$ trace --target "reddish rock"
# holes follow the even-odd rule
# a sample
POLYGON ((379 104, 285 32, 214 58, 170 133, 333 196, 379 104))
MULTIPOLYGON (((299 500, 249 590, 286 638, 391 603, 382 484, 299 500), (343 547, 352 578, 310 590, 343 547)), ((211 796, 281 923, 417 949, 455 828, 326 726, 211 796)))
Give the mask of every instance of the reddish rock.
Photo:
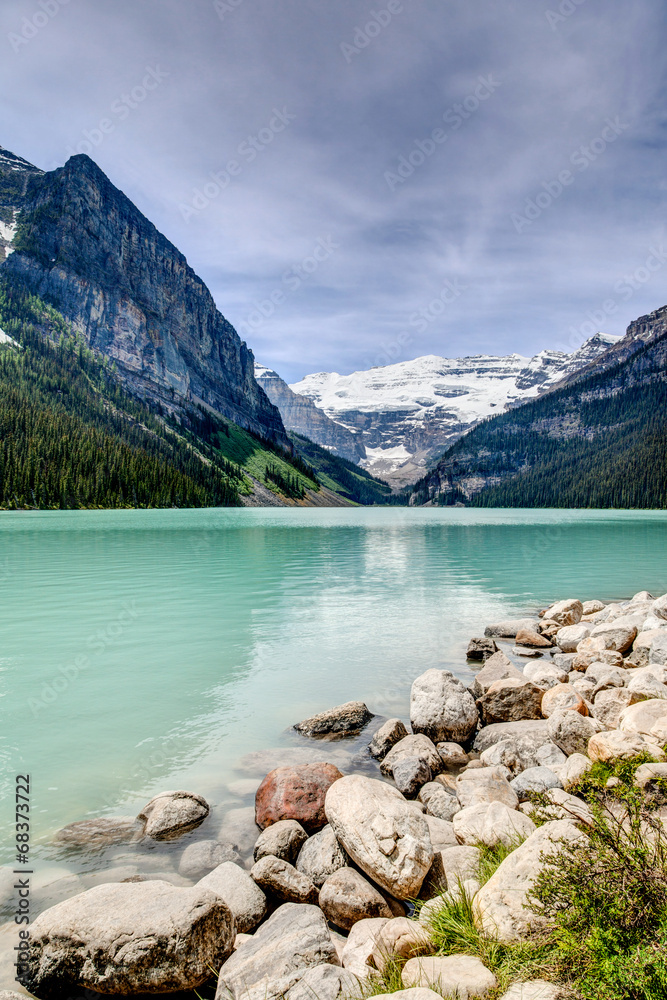
POLYGON ((255 806, 256 823, 262 829, 281 820, 291 819, 299 822, 308 833, 313 833, 324 827, 327 821, 324 811, 324 803, 327 791, 334 782, 344 776, 333 764, 319 763, 280 767, 272 771, 265 777, 256 793, 255 806))

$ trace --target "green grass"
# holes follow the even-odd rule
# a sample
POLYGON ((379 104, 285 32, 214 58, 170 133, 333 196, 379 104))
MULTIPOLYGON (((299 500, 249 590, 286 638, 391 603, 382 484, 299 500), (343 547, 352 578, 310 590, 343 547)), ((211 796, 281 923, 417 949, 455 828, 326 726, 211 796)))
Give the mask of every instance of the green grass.
POLYGON ((302 488, 317 492, 319 488, 318 483, 313 476, 309 476, 295 466, 277 449, 272 449, 269 444, 242 428, 230 423, 228 427, 228 433, 217 433, 214 444, 217 451, 222 457, 235 464, 276 493, 280 492, 275 484, 266 478, 267 469, 275 469, 286 478, 296 479, 302 488))

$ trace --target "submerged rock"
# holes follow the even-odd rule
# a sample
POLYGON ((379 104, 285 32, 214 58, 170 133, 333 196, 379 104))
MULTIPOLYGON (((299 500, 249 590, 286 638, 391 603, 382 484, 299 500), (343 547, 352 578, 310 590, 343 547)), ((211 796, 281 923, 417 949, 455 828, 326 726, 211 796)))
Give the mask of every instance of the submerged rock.
POLYGON ((54 836, 54 840, 58 843, 74 849, 102 850, 108 847, 130 842, 140 839, 143 833, 143 823, 135 817, 100 817, 100 818, 78 821, 70 824, 59 830, 54 836))
POLYGON ((209 814, 209 805, 203 797, 195 793, 184 791, 168 791, 160 794, 151 799, 138 815, 138 819, 145 822, 144 834, 156 840, 169 840, 177 838, 199 826, 209 814))
POLYGON ((368 722, 372 719, 373 715, 364 703, 359 701, 353 701, 318 714, 295 725, 294 729, 302 735, 312 738, 325 739, 339 739, 359 734, 368 722))

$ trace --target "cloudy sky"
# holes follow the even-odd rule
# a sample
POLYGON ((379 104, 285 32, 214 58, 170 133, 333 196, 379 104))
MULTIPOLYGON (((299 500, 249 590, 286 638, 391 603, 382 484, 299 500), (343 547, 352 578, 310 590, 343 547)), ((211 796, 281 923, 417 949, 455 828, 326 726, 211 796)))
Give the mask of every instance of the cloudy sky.
POLYGON ((324 0, 5 0, 0 8, 0 75, 4 103, 0 144, 48 170, 63 163, 73 151, 89 152, 108 175, 179 248, 210 287, 217 303, 262 361, 292 381, 314 370, 350 371, 426 354, 535 353, 545 347, 572 350, 596 328, 620 335, 631 320, 667 303, 665 128, 665 4, 652 0, 324 0))

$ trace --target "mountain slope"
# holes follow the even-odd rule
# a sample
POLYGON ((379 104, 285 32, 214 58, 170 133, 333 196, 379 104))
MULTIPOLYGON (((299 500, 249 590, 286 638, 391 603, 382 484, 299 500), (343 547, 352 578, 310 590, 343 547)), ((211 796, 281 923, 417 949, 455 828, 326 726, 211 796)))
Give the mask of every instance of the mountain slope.
POLYGON ((375 478, 362 468, 296 433, 291 433, 290 437, 297 451, 315 471, 319 483, 340 495, 355 503, 366 506, 371 505, 386 505, 399 499, 402 504, 408 503, 404 498, 393 498, 391 486, 375 478))
MULTIPOLYGON (((366 450, 360 465, 398 487, 413 482, 442 451, 482 419, 544 392, 607 351, 619 338, 598 334, 571 354, 545 350, 531 359, 516 354, 505 357, 480 356, 457 359, 430 356, 342 376, 326 372, 310 375, 289 387, 293 392, 305 396, 332 421, 358 436, 366 450)), ((308 426, 309 411, 303 410, 303 433, 318 441, 317 432, 308 426)), ((283 403, 276 399, 282 413, 283 403)))
POLYGON ((14 234, 0 271, 55 307, 85 339, 90 347, 116 361, 120 378, 133 395, 158 403, 173 411, 201 403, 259 436, 290 447, 280 416, 255 380, 253 354, 217 309, 207 288, 188 265, 186 259, 138 210, 87 156, 75 155, 63 167, 45 174, 9 152, 0 148, 0 204, 5 236, 14 234))
POLYGON ((659 310, 645 328, 641 345, 611 366, 553 391, 506 414, 485 421, 448 449, 436 467, 413 488, 411 504, 465 502, 478 506, 667 508, 667 332, 662 328, 663 310, 659 310))

